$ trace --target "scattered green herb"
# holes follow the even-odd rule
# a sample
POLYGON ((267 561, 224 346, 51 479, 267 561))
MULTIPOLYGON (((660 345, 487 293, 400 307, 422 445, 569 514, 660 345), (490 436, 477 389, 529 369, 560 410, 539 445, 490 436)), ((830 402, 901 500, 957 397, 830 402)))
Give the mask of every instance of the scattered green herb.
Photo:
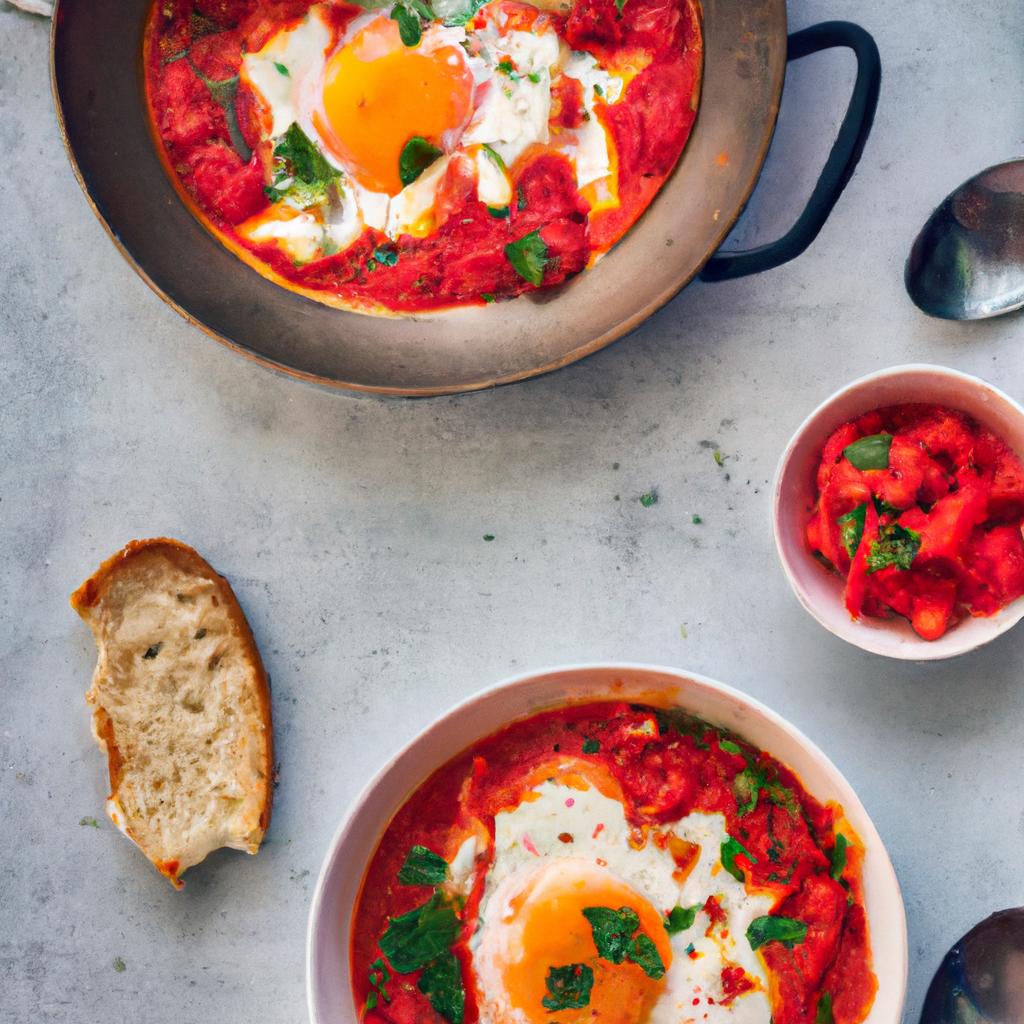
POLYGON ((599 741, 595 739, 589 738, 582 743, 582 753, 587 754, 591 754, 599 752, 601 745, 599 741))
POLYGON ((738 804, 737 813, 741 817, 755 810, 762 793, 776 805, 784 808, 790 813, 796 815, 800 809, 792 790, 780 783, 775 776, 775 768, 770 765, 760 765, 752 763, 734 778, 733 787, 738 804))
POLYGON ((507 167, 503 159, 497 151, 487 144, 481 146, 482 149, 501 172, 507 173, 507 167))
POLYGON ((677 906, 673 908, 667 916, 665 923, 665 928, 669 935, 673 935, 690 928, 695 921, 697 913, 703 908, 700 904, 687 908, 677 906))
POLYGON ((724 869, 738 881, 742 883, 746 879, 741 867, 736 864, 736 857, 742 855, 746 857, 752 865, 758 863, 758 859, 734 837, 727 836, 726 841, 721 844, 720 851, 721 862, 724 869))
POLYGON ((521 211, 527 208, 527 200, 524 186, 521 183, 517 185, 517 209, 521 211))
POLYGON ((751 922, 747 930, 746 935, 752 949, 756 950, 767 943, 773 941, 779 941, 789 949, 796 943, 803 942, 806 937, 808 928, 806 924, 800 921, 784 917, 768 915, 756 918, 751 922))
POLYGON ((206 87, 211 97, 224 111, 230 140, 233 148, 242 159, 248 161, 253 153, 242 135, 237 119, 236 102, 239 79, 237 74, 227 79, 215 80, 207 77, 188 56, 189 64, 194 73, 206 87))
POLYGON ((898 518, 902 514, 902 510, 895 506, 877 497, 873 497, 873 502, 877 513, 880 517, 887 516, 894 518, 898 518))
POLYGON ((591 926, 593 937, 599 956, 615 964, 621 963, 625 960, 639 965, 648 976, 656 980, 664 976, 665 968, 653 940, 642 932, 638 932, 640 921, 635 911, 629 907, 622 907, 618 911, 607 907, 589 907, 582 911, 591 926))
POLYGON ((289 202, 301 208, 305 208, 320 205, 327 200, 329 187, 335 184, 341 173, 327 161, 317 146, 305 133, 297 122, 293 122, 278 142, 273 151, 275 171, 273 183, 264 190, 269 200, 275 203, 287 198, 289 202))
POLYGON ((527 76, 532 83, 537 84, 541 81, 541 76, 539 72, 529 72, 527 76))
POLYGON ((861 438, 844 448, 843 454, 854 467, 860 470, 879 470, 888 468, 890 448, 894 437, 890 434, 881 433, 861 438))
POLYGON ((122 973, 126 971, 126 964, 122 957, 118 956, 113 959, 112 965, 115 972, 122 973))
POLYGON ((516 241, 506 245, 504 250, 507 258, 519 276, 533 285, 541 285, 548 262, 548 248, 538 230, 534 230, 516 241))
POLYGON ((697 514, 692 514, 692 523, 695 525, 699 525, 703 523, 703 520, 701 516, 697 514))
POLYGON ((379 943, 381 950, 398 973, 405 974, 421 969, 448 950, 462 926, 448 899, 442 892, 436 892, 427 903, 398 917, 389 919, 388 927, 379 943))
POLYGON ((427 996, 433 1009, 452 1024, 464 1024, 465 992, 459 960, 449 950, 424 969, 418 983, 419 990, 427 996))
POLYGON ((619 16, 621 17, 624 8, 628 0, 615 0, 616 6, 617 11, 619 16))
POLYGON ((288 68, 284 64, 275 61, 274 66, 279 73, 284 76, 290 77, 290 73, 288 68))
POLYGON ((726 457, 719 449, 715 449, 713 453, 713 457, 716 464, 720 467, 724 466, 724 462, 726 457))
POLYGON ((847 848, 849 844, 847 838, 841 832, 835 836, 834 845, 830 855, 831 863, 830 875, 836 881, 840 880, 847 863, 847 848))
POLYGON ((596 95, 603 98, 604 96, 604 91, 600 84, 595 83, 593 88, 596 95))
POLYGON ((397 249, 389 246, 378 246, 373 253, 373 257, 379 265, 390 267, 394 266, 398 263, 399 255, 397 249))
POLYGON ((722 739, 719 744, 721 749, 731 754, 741 755, 743 752, 741 747, 733 741, 728 739, 722 739))
POLYGON ((587 1007, 594 981, 594 974, 592 968, 582 962, 561 966, 550 966, 546 980, 546 984, 549 994, 542 999, 542 1005, 551 1012, 587 1007))
POLYGON ((515 72, 515 68, 512 62, 509 58, 505 58, 496 65, 498 71, 515 80, 519 77, 515 72))
POLYGON ((640 495, 639 500, 640 504, 647 509, 658 502, 659 498, 656 488, 651 488, 650 490, 640 495))
POLYGON ((378 997, 382 998, 386 1003, 390 1003, 391 997, 386 988, 391 976, 385 961, 381 958, 378 958, 371 963, 368 975, 369 982, 375 991, 370 994, 367 1001, 367 1006, 371 1009, 376 1005, 378 997), (371 996, 373 1000, 372 1006, 370 1002, 371 996))
POLYGON ((834 1024, 834 1020, 832 1004, 832 995, 827 992, 823 992, 819 999, 815 1017, 815 1024, 834 1024))
POLYGON ((507 206, 495 207, 488 206, 487 209, 490 216, 499 219, 508 218, 510 215, 510 207, 506 205, 507 206))
POLYGON ((695 953, 695 947, 692 942, 687 945, 684 952, 688 955, 695 953))
POLYGON ((409 185, 420 177, 422 173, 442 155, 442 151, 427 140, 420 136, 412 136, 404 146, 399 159, 399 174, 403 185, 409 185))
POLYGON ((94 817, 83 817, 78 824, 81 826, 86 826, 98 829, 99 827, 99 821, 94 817))
POLYGON ((424 846, 414 845, 410 850, 398 874, 398 881, 404 886, 437 886, 445 882, 448 877, 448 863, 441 857, 424 846))
POLYGON ((495 534, 483 534, 483 540, 486 542, 490 542, 495 540, 495 534))
POLYGON ((839 517, 836 521, 840 529, 840 538, 849 556, 853 557, 859 545, 864 532, 866 512, 867 508, 866 504, 861 504, 849 512, 839 517))
POLYGON ((406 47, 416 47, 422 39, 422 24, 419 16, 401 1, 393 6, 391 17, 398 25, 401 40, 406 47))
POLYGON ((496 301, 496 295, 493 293, 482 293, 481 298, 484 302, 489 304, 496 301))
POLYGON ((918 532, 905 528, 896 523, 889 523, 880 527, 878 540, 872 541, 866 563, 866 572, 873 573, 892 565, 901 570, 906 570, 910 568, 921 546, 921 538, 918 532))

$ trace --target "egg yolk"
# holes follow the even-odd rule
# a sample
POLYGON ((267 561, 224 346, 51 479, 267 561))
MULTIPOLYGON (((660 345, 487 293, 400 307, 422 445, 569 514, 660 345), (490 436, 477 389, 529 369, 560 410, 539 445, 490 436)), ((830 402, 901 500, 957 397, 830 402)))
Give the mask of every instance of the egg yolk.
POLYGON ((397 22, 381 17, 370 23, 329 58, 325 72, 321 110, 314 112, 313 121, 328 149, 345 165, 356 180, 368 190, 396 195, 403 187, 399 172, 400 155, 409 139, 416 135, 443 149, 446 133, 459 130, 467 121, 472 109, 473 77, 459 49, 445 45, 426 51, 423 45, 408 48, 402 43, 397 22))
POLYGON ((509 912, 496 926, 504 933, 492 948, 504 991, 504 999, 522 1021, 567 1024, 636 1024, 645 1020, 665 985, 664 978, 651 979, 639 965, 626 961, 616 964, 599 956, 590 921, 582 914, 586 908, 603 907, 619 910, 628 906, 639 916, 639 929, 654 941, 666 971, 673 957, 661 916, 645 898, 605 870, 582 861, 562 862, 543 870, 509 903, 509 912), (553 1011, 544 1005, 544 998, 552 996, 548 981, 550 968, 585 964, 593 973, 593 983, 586 1006, 553 1011))

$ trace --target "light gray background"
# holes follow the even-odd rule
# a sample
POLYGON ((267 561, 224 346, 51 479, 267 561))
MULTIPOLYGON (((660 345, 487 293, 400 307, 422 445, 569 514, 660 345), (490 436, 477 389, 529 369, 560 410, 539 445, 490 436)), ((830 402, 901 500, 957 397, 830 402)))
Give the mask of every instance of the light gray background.
MULTIPOLYGON (((876 127, 856 176, 816 244, 794 264, 758 278, 711 286, 697 283, 627 340, 559 374, 487 394, 429 401, 381 400, 330 393, 271 374, 217 346, 161 303, 120 259, 79 193, 59 141, 47 80, 47 25, 0 3, 0 345, 0 535, 4 570, 0 582, 0 1018, 2 1022, 302 1022, 305 913, 323 850, 347 802, 393 751, 457 698, 518 670, 580 660, 635 659, 687 667, 737 685, 767 702, 821 743, 857 789, 885 839, 904 888, 910 928, 912 1020, 940 954, 968 926, 994 909, 1021 902, 1024 737, 1023 630, 954 663, 913 667, 864 654, 825 634, 795 603, 778 567, 768 526, 768 484, 788 435, 818 401, 854 376, 897 361, 930 360, 976 373, 1024 397, 1021 317, 970 326, 935 323, 916 312, 902 291, 902 263, 916 229, 948 190, 983 166, 1024 153, 1024 38, 1019 0, 792 2, 793 28, 829 17, 854 17, 877 37, 885 74, 876 127), (223 852, 189 874, 185 892, 175 893, 104 820, 105 766, 89 735, 84 694, 95 657, 92 639, 66 603, 69 591, 127 539, 162 534, 190 541, 233 581, 271 672, 281 777, 272 829, 258 858, 223 852), (637 496, 654 485, 661 500, 643 509, 637 496), (719 470, 705 440, 729 456, 719 470)), ((768 238, 790 222, 811 188, 850 88, 852 58, 832 53, 792 67, 779 131, 761 185, 737 233, 740 241, 768 238)))

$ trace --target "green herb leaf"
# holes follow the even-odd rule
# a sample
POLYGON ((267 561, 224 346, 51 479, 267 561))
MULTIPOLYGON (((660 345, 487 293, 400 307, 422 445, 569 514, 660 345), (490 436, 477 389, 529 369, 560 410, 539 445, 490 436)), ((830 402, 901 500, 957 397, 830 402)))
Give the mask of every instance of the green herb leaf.
POLYGON ((539 84, 541 80, 541 76, 539 72, 529 72, 527 76, 530 81, 535 84, 539 84))
POLYGON ((837 881, 841 878, 847 862, 847 848, 849 844, 847 838, 840 833, 835 836, 834 846, 830 854, 831 864, 830 874, 833 879, 837 881))
POLYGON ((879 517, 886 516, 893 518, 897 518, 901 515, 902 510, 896 506, 889 503, 877 497, 873 497, 873 502, 877 513, 879 517))
POLYGON ((380 940, 380 948, 396 972, 405 975, 424 967, 450 948, 461 928, 461 923, 443 892, 437 892, 426 904, 396 918, 391 918, 387 929, 380 940))
POLYGON ((701 516, 697 514, 693 514, 691 518, 694 525, 699 525, 703 523, 703 520, 701 516))
POLYGON ((329 187, 335 186, 341 173, 327 161, 315 143, 308 137, 297 123, 293 122, 279 140, 274 150, 275 174, 272 184, 264 189, 272 203, 286 198, 295 205, 303 209, 324 204, 327 200, 329 187))
POLYGON ((862 504, 840 517, 836 521, 840 528, 840 538, 849 556, 853 558, 859 545, 864 532, 866 513, 867 508, 866 504, 862 504))
POLYGON ((284 76, 290 77, 290 73, 287 67, 283 64, 275 61, 274 66, 279 73, 284 76))
POLYGON ((758 859, 734 837, 728 836, 725 842, 721 844, 720 851, 721 860, 723 868, 738 881, 742 883, 746 879, 743 870, 735 863, 735 858, 740 855, 746 856, 751 864, 758 864, 758 859))
POLYGON ((815 1024, 834 1024, 834 1020, 832 1004, 832 995, 827 992, 823 992, 819 998, 818 1004, 815 1017, 815 1024))
POLYGON ((661 958, 655 943, 649 936, 641 932, 633 940, 628 957, 629 960, 642 968, 647 976, 655 980, 662 978, 665 973, 665 966, 661 958))
POLYGON ((595 92, 598 97, 604 97, 604 90, 600 84, 595 83, 593 87, 595 92))
POLYGON ((620 17, 621 17, 624 8, 628 0, 615 0, 617 11, 620 17))
POLYGON ((547 245, 536 229, 514 242, 507 244, 504 251, 509 261, 519 276, 533 285, 540 285, 543 280, 545 269, 549 261, 547 245))
POLYGON ((860 470, 879 470, 888 468, 889 462, 889 454, 893 436, 885 432, 861 438, 844 448, 843 454, 854 467, 860 470))
POLYGON ((122 957, 118 956, 113 959, 112 965, 115 972, 122 973, 126 971, 126 964, 122 957))
POLYGON ((514 80, 519 77, 516 73, 513 63, 509 58, 505 58, 496 65, 497 70, 514 80))
POLYGON ((524 186, 520 183, 516 186, 517 196, 517 209, 521 211, 527 208, 527 200, 524 186))
POLYGON ((721 451, 716 449, 713 453, 713 457, 715 462, 719 467, 723 467, 726 457, 721 451))
POLYGON ((383 958, 378 958, 371 963, 368 978, 372 987, 378 991, 371 993, 375 1006, 378 994, 387 1003, 391 1003, 391 998, 386 988, 386 984, 390 981, 391 975, 383 958))
POLYGON ((495 540, 495 534, 484 534, 482 539, 486 542, 491 542, 495 540))
POLYGON ((756 950, 767 943, 773 941, 779 941, 789 949, 796 943, 803 942, 806 937, 808 928, 806 924, 798 920, 777 916, 769 916, 756 917, 750 924, 747 930, 746 935, 752 949, 756 950))
POLYGON ((483 144, 481 148, 496 166, 501 171, 507 174, 508 170, 506 165, 503 159, 497 151, 487 144, 483 144))
POLYGON ((99 827, 99 823, 95 817, 83 817, 78 824, 81 826, 86 826, 98 829, 99 827))
POLYGON ((465 24, 490 0, 470 0, 465 6, 449 14, 444 17, 443 24, 447 26, 460 26, 465 24))
POLYGON ((622 963, 630 950, 632 937, 639 927, 640 921, 635 911, 628 907, 624 907, 617 911, 607 907, 589 907, 582 911, 591 926, 595 945, 601 957, 615 964, 622 963))
POLYGON ((639 498, 639 502, 643 507, 648 508, 657 503, 659 499, 656 488, 651 488, 650 490, 642 494, 639 498))
POLYGON ((921 546, 921 538, 918 532, 904 528, 897 523, 891 523, 880 527, 878 540, 872 541, 866 563, 866 572, 873 573, 892 565, 901 570, 909 570, 921 546))
POLYGON ((601 745, 598 740, 591 738, 587 738, 582 745, 582 753, 587 754, 592 754, 600 751, 601 745))
POLYGON ((373 257, 379 265, 390 267, 394 266, 398 263, 399 255, 397 249, 389 246, 378 246, 373 253, 373 257))
POLYGON ((422 173, 442 155, 442 151, 427 140, 420 136, 413 136, 404 146, 399 159, 399 174, 403 185, 408 185, 418 179, 422 173))
POLYGON ((720 748, 724 751, 731 754, 738 755, 742 755, 742 748, 736 743, 728 739, 722 739, 719 743, 720 748))
POLYGON ((464 1018, 465 996, 461 967, 457 958, 449 951, 425 968, 418 982, 419 991, 427 996, 433 1009, 452 1024, 463 1024, 464 1018))
POLYGON ((206 87, 212 99, 224 110, 230 141, 237 154, 246 162, 251 158, 252 152, 241 132, 238 122, 235 102, 240 78, 237 74, 227 79, 214 80, 202 73, 189 56, 189 64, 193 72, 206 87))
POLYGON ((697 913, 702 909, 702 905, 698 904, 688 908, 677 906, 672 909, 666 918, 665 927, 669 935, 673 935, 690 928, 695 921, 697 913))
MULTIPOLYGON (((496 301, 496 295, 493 293, 482 293, 481 298, 484 302, 489 304, 496 301)), ((484 539, 488 539, 486 535, 484 539)))
POLYGON ((594 981, 593 969, 586 964, 575 963, 563 966, 550 966, 546 980, 546 984, 549 994, 542 999, 542 1005, 551 1012, 587 1007, 594 981))
POLYGON ((365 1011, 369 1011, 375 1009, 378 1004, 378 991, 371 991, 366 998, 364 1006, 365 1011))
POLYGON ((500 207, 494 207, 488 206, 487 209, 490 216, 499 219, 508 218, 510 215, 510 209, 508 205, 500 207))
POLYGON ((443 884, 448 879, 449 865, 445 860, 427 848, 419 845, 414 845, 409 852, 398 874, 400 884, 408 886, 435 886, 443 884))
POLYGON ((419 16, 406 7, 402 2, 395 4, 390 17, 397 22, 401 39, 405 47, 416 47, 422 39, 422 24, 419 16))
POLYGON ((762 793, 775 804, 795 815, 800 814, 800 807, 792 790, 780 783, 775 776, 776 769, 770 765, 748 764, 747 768, 736 776, 733 782, 733 788, 738 804, 737 812, 740 817, 755 811, 762 793))

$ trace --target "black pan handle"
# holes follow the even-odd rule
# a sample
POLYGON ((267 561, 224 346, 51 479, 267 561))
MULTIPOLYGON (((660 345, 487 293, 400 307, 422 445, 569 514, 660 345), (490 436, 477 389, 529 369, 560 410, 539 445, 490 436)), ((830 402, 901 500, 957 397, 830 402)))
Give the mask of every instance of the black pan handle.
POLYGON ((850 102, 836 140, 806 207, 791 229, 781 239, 747 251, 719 253, 709 260, 700 275, 704 281, 719 281, 755 274, 780 266, 801 254, 815 239, 850 179, 861 156, 874 119, 880 89, 881 71, 879 51, 871 35, 858 25, 843 21, 828 21, 792 33, 788 39, 787 60, 792 61, 823 50, 842 46, 853 50, 857 61, 857 74, 850 102))

